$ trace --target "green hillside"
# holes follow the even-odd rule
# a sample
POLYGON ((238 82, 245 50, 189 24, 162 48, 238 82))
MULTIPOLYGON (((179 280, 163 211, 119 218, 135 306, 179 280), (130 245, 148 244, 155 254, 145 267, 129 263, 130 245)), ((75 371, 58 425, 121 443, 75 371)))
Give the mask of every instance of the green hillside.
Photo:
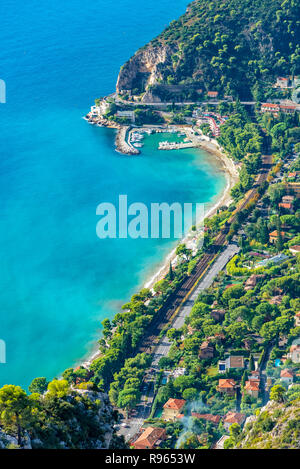
POLYGON ((274 81, 275 76, 300 74, 299 17, 299 0, 246 0, 242 2, 237 0, 196 0, 188 6, 187 12, 177 20, 172 22, 160 35, 139 51, 121 70, 120 89, 129 89, 141 92, 150 87, 157 94, 169 93, 168 87, 161 85, 169 85, 171 92, 175 85, 188 86, 190 90, 202 88, 204 92, 208 90, 216 90, 224 94, 237 95, 241 98, 250 98, 257 87, 274 81), (155 72, 153 77, 153 70, 145 70, 142 57, 146 52, 163 56, 155 65, 155 72), (153 78, 148 80, 151 72, 153 78))

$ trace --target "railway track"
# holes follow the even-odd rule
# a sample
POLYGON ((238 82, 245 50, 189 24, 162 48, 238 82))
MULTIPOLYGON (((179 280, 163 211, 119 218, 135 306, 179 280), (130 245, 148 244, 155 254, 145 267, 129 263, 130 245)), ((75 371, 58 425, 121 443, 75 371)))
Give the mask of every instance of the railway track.
POLYGON ((218 253, 228 242, 226 238, 230 225, 237 220, 238 213, 242 211, 256 194, 259 187, 267 178, 272 166, 272 157, 269 155, 264 155, 261 171, 256 180, 255 186, 247 195, 245 199, 240 205, 236 211, 228 221, 228 225, 216 238, 213 247, 213 252, 207 252, 201 257, 191 275, 186 277, 178 290, 172 293, 166 302, 157 313, 149 327, 146 335, 143 339, 139 348, 139 352, 150 352, 152 346, 162 330, 166 326, 177 310, 181 305, 186 297, 202 276, 218 253))

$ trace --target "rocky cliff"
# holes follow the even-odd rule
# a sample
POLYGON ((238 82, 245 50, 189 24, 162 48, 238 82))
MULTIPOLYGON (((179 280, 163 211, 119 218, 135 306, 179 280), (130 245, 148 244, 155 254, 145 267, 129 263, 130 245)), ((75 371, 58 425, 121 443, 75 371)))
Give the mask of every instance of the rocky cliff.
POLYGON ((8 407, 8 403, 1 403, 6 406, 5 414, 10 418, 1 417, 0 434, 0 449, 104 449, 125 447, 124 441, 116 435, 114 427, 116 423, 117 415, 110 403, 107 394, 96 391, 70 389, 65 396, 47 394, 41 395, 35 394, 26 399, 23 394, 16 398, 14 406, 8 407))
POLYGON ((163 78, 162 71, 166 66, 170 65, 170 59, 172 52, 171 47, 165 46, 154 47, 150 46, 139 50, 122 68, 119 75, 117 83, 117 92, 120 93, 129 90, 133 92, 133 94, 139 94, 148 90, 150 85, 156 85, 163 78))
POLYGON ((249 418, 245 426, 241 439, 235 449, 300 449, 300 398, 288 403, 277 403, 273 401, 269 401, 267 405, 255 416, 249 418))

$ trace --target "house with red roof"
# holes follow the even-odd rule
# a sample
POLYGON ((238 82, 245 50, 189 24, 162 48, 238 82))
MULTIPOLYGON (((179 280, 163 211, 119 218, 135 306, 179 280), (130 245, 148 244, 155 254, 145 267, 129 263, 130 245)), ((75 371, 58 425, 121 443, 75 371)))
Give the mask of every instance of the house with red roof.
MULTIPOLYGON (((269 234, 269 240, 271 244, 275 244, 277 242, 278 238, 279 234, 278 236, 278 232, 279 231, 275 230, 269 234)), ((285 232, 281 232, 282 239, 286 238, 285 237, 285 232)))
POLYGON ((260 389, 259 388, 260 384, 260 380, 259 379, 255 380, 256 379, 252 379, 245 382, 244 392, 252 397, 257 399, 259 394, 260 389))
POLYGON ((280 202, 278 205, 278 207, 283 209, 291 213, 295 212, 294 211, 293 204, 288 202, 280 202))
POLYGON ((214 425, 218 425, 221 419, 221 416, 219 415, 213 415, 208 413, 204 414, 201 414, 196 412, 192 412, 191 415, 195 418, 200 419, 213 423, 214 425))
POLYGON ((295 105, 284 105, 282 104, 278 107, 280 107, 280 111, 285 114, 292 114, 297 111, 297 106, 295 105))
POLYGON ((183 413, 183 410, 186 403, 186 400, 180 399, 175 399, 171 398, 164 404, 162 418, 167 421, 175 421, 178 417, 179 415, 183 413))
POLYGON ((154 449, 160 446, 161 442, 167 438, 166 431, 165 429, 161 428, 148 427, 148 428, 144 430, 142 434, 140 435, 136 441, 131 444, 134 448, 135 449, 154 449))
POLYGON ((230 378, 226 379, 219 379, 219 383, 217 387, 218 392, 227 394, 228 395, 234 396, 236 391, 236 387, 237 387, 235 380, 234 380, 230 378))
POLYGON ((217 98, 219 93, 218 91, 208 91, 207 94, 208 97, 211 98, 217 98))
POLYGON ((268 103, 263 103, 261 106, 261 112, 263 113, 267 112, 275 114, 275 115, 279 113, 280 112, 280 108, 278 104, 268 103))
POLYGON ((230 426, 235 423, 236 423, 241 426, 244 422, 246 418, 246 414, 230 411, 225 415, 223 422, 224 427, 228 432, 230 427, 230 426))
POLYGON ((293 383, 294 376, 294 372, 291 370, 287 369, 283 369, 282 371, 281 369, 280 379, 282 382, 289 385, 293 383))
POLYGON ((275 86, 279 88, 285 89, 289 87, 289 83, 290 81, 288 77, 278 77, 276 82, 275 86))

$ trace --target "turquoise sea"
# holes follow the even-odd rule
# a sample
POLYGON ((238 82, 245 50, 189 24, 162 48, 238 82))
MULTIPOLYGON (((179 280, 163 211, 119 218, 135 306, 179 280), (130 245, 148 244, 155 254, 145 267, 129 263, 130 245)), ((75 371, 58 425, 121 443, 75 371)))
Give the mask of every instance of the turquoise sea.
POLYGON ((96 206, 102 202, 116 202, 119 194, 128 194, 128 202, 212 202, 226 185, 224 174, 218 170, 208 154, 193 150, 162 152, 157 151, 158 135, 147 138, 141 156, 125 157, 114 151, 114 131, 89 126, 82 118, 95 98, 113 92, 120 66, 141 46, 162 30, 169 22, 184 12, 187 0, 149 0, 145 5, 133 0, 95 0, 89 3, 78 0, 51 1, 31 0, 2 0, 0 4, 0 79, 6 80, 7 104, 0 104, 0 336, 7 344, 7 364, 0 364, 0 385, 11 383, 26 387, 35 376, 54 377, 89 353, 99 336, 101 319, 114 316, 118 309, 157 269, 177 241, 171 240, 101 240, 96 237, 96 206))

